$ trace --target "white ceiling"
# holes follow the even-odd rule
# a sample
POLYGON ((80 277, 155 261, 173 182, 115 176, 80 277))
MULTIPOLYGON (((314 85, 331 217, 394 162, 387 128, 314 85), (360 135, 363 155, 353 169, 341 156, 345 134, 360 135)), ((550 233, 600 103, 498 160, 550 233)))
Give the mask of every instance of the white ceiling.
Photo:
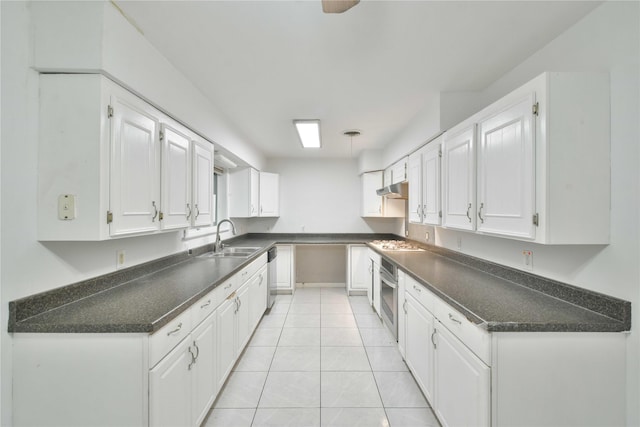
POLYGON ((362 149, 382 149, 425 107, 429 97, 442 91, 481 90, 550 41, 597 6, 600 2, 486 1, 364 1, 344 14, 323 14, 320 0, 298 1, 119 1, 118 6, 133 20, 148 40, 191 80, 266 157, 356 157, 362 149), (309 151, 301 149, 291 121, 296 119, 321 119, 322 149, 309 151), (363 135, 353 139, 353 154, 343 130, 360 129, 363 135))

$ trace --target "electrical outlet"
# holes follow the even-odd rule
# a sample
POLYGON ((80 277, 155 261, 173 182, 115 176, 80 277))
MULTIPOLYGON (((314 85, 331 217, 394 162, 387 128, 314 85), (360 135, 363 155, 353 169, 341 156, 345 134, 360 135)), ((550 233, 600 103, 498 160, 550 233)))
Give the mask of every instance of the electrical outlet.
POLYGON ((425 241, 427 241, 427 243, 430 239, 430 234, 427 230, 425 233, 425 241))
POLYGON ((126 251, 124 250, 118 250, 116 254, 116 269, 119 269, 124 267, 126 259, 126 251))
POLYGON ((460 250, 462 249, 462 238, 463 237, 459 236, 457 238, 457 249, 460 250))
POLYGON ((523 262, 524 268, 528 270, 533 270, 533 252, 530 250, 523 250, 522 252, 523 262))

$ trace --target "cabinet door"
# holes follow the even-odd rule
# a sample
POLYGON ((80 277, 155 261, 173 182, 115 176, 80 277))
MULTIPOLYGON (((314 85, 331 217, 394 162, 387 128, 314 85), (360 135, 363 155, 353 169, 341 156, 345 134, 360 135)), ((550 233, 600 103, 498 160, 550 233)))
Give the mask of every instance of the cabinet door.
POLYGON ((349 290, 366 290, 370 286, 368 280, 370 276, 369 271, 370 260, 368 254, 368 248, 363 245, 351 245, 349 248, 349 290))
POLYGON ((403 358, 406 358, 406 314, 407 314, 405 293, 406 279, 406 274, 402 271, 398 271, 398 293, 397 297, 398 305, 398 348, 403 358))
POLYGON ((249 307, 250 329, 253 330, 262 317, 266 309, 268 292, 267 277, 267 266, 263 266, 250 280, 249 289, 250 289, 249 302, 249 307))
POLYGON ((373 273, 372 271, 373 281, 373 293, 372 297, 374 309, 380 318, 381 315, 380 306, 380 297, 381 287, 380 270, 379 272, 380 267, 378 263, 374 262, 372 264, 373 273))
POLYGON ((535 227, 533 223, 535 192, 533 118, 531 106, 535 103, 533 94, 529 94, 518 102, 479 123, 479 137, 477 167, 477 231, 527 238, 535 238, 535 227))
POLYGON ((251 167, 250 169, 250 189, 249 187, 250 216, 258 216, 259 204, 259 172, 251 167))
POLYGON ((392 168, 391 166, 384 170, 383 175, 383 186, 388 186, 392 184, 392 168))
POLYGON ((111 236, 153 231, 160 229, 159 213, 160 209, 160 151, 158 137, 158 119, 137 103, 129 103, 123 98, 112 96, 111 101, 113 112, 111 125, 110 205, 113 219, 110 225, 111 236))
POLYGON ((412 372, 416 380, 429 402, 434 405, 434 346, 432 341, 434 329, 434 318, 417 300, 407 293, 405 293, 405 298, 406 302, 405 307, 405 326, 406 330, 405 349, 405 361, 412 372))
POLYGON ((466 230, 475 230, 475 210, 474 206, 475 184, 475 123, 459 132, 445 134, 443 146, 443 181, 442 185, 443 189, 443 226, 451 228, 466 230))
POLYGON ((408 206, 409 213, 408 214, 409 222, 414 223, 422 223, 422 154, 422 150, 421 150, 410 155, 408 162, 408 179, 409 183, 408 206))
POLYGON ((236 315, 237 319, 237 355, 241 352, 248 341, 253 330, 252 325, 253 327, 250 317, 250 283, 246 283, 237 290, 238 307, 236 315))
POLYGON ((192 377, 192 425, 199 426, 206 416, 215 398, 217 392, 216 365, 216 314, 212 313, 192 332, 191 339, 196 356, 195 363, 192 367, 191 371, 192 377))
POLYGON ((217 368, 216 372, 217 380, 217 388, 220 389, 223 385, 235 362, 236 356, 236 314, 237 306, 234 293, 233 296, 223 302, 216 311, 217 315, 217 334, 216 338, 217 348, 217 368))
POLYGON ((369 172, 362 174, 362 211, 361 215, 364 217, 380 217, 383 215, 382 208, 382 197, 377 195, 376 191, 382 187, 382 174, 381 170, 376 172, 369 172))
POLYGON ((423 216, 422 220, 424 224, 439 225, 441 221, 440 190, 440 159, 441 157, 440 144, 432 142, 427 147, 422 156, 422 210, 423 216))
POLYGON ((407 180, 407 168, 408 158, 406 157, 395 163, 392 167, 391 181, 393 184, 402 182, 407 180))
POLYGON ((212 224, 214 219, 213 191, 214 155, 213 145, 205 141, 193 141, 193 158, 192 162, 193 166, 193 201, 192 224, 195 226, 207 226, 212 224))
POLYGON ((162 124, 161 128, 162 160, 162 218, 161 223, 163 229, 187 228, 190 224, 191 204, 191 142, 187 136, 166 124, 162 124))
POLYGON ((264 217, 275 217, 279 216, 279 174, 263 172, 259 172, 259 201, 260 207, 259 216, 264 217))
POLYGON ((436 322, 436 341, 437 349, 435 353, 435 394, 436 400, 434 406, 436 414, 443 426, 490 426, 490 369, 442 325, 436 322))
POLYGON ((293 279, 293 245, 277 245, 277 252, 276 262, 277 288, 279 290, 293 290, 294 286, 293 279))
POLYGON ((190 371, 192 364, 191 341, 188 337, 149 372, 149 426, 186 426, 191 425, 191 378, 190 371))

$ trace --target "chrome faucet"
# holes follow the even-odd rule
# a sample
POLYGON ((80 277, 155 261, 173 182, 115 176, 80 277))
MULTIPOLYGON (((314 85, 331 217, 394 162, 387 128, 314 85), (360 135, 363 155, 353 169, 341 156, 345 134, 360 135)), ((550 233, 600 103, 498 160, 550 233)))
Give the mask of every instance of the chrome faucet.
POLYGON ((219 220, 217 227, 217 233, 215 242, 214 247, 214 252, 219 252, 223 247, 223 245, 220 238, 220 227, 222 223, 227 222, 231 224, 232 228, 232 234, 235 235, 236 231, 234 223, 229 219, 224 219, 220 221, 219 220))

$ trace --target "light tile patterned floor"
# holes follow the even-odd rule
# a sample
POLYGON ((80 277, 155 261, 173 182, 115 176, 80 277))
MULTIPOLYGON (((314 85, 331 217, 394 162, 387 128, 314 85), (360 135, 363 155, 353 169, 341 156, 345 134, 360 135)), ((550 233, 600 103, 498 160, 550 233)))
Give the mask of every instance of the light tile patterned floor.
POLYGON ((291 426, 300 427, 338 427, 345 426, 376 427, 437 427, 439 424, 397 350, 395 341, 369 305, 366 297, 360 296, 347 297, 345 288, 299 288, 293 296, 278 296, 270 314, 265 315, 218 397, 204 426, 209 427, 291 426))

